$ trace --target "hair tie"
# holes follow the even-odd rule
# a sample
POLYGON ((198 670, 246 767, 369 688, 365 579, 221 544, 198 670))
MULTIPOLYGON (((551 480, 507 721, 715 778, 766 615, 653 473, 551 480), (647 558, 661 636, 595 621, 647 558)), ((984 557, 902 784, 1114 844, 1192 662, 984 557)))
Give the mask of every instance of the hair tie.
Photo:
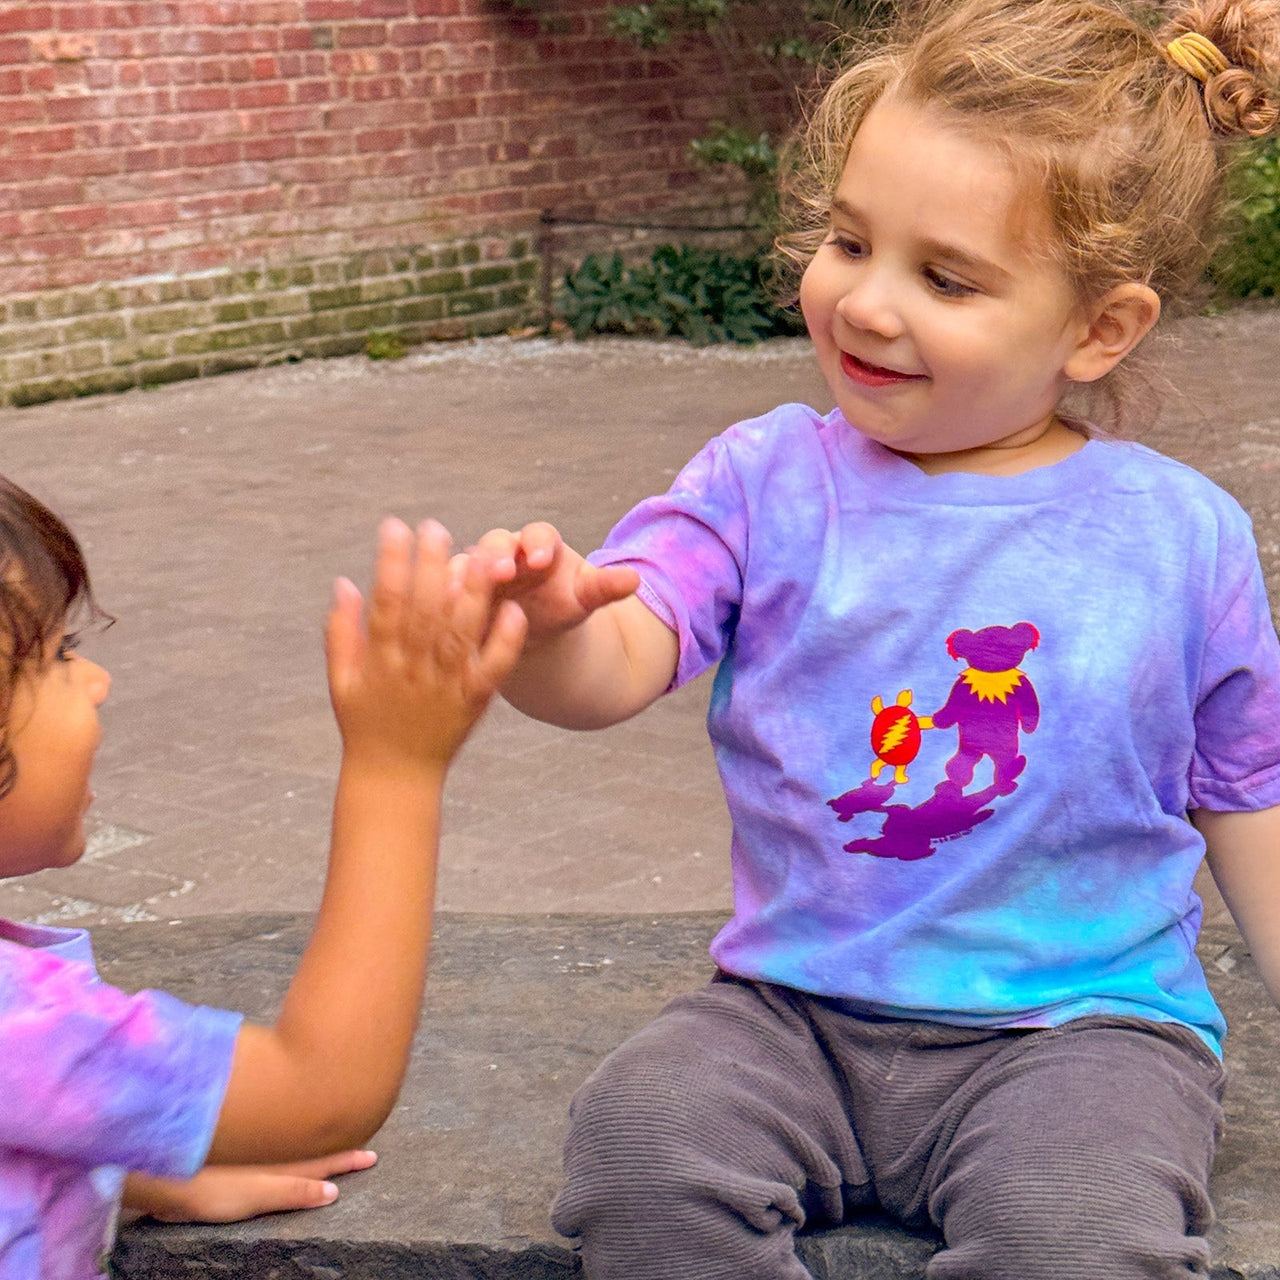
POLYGON ((1166 53, 1175 64, 1198 81, 1204 84, 1213 76, 1229 69, 1230 63, 1220 49, 1208 38, 1196 32, 1190 32, 1179 36, 1166 45, 1166 53))

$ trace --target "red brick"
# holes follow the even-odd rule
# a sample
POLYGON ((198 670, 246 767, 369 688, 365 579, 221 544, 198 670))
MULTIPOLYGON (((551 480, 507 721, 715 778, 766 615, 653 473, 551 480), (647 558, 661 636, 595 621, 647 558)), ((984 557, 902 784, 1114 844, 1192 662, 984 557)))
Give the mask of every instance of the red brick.
POLYGON ((254 162, 272 162, 290 158, 298 154, 298 139, 288 135, 275 135, 270 137, 246 139, 242 145, 244 160, 254 162))
POLYGON ((235 164, 241 157, 241 145, 237 142, 225 140, 185 146, 181 153, 183 167, 203 169, 221 165, 235 164))
POLYGON ((28 31, 42 31, 50 29, 53 24, 53 10, 51 5, 19 3, 6 6, 4 10, 0 10, 0 33, 28 31))
POLYGON ((404 147, 407 142, 407 132, 403 129, 383 129, 357 133, 355 139, 357 152, 388 151, 404 147))
POLYGON ((227 110, 231 105, 231 94, 229 89, 206 87, 180 89, 175 96, 175 104, 179 112, 194 113, 227 110))
POLYGON ((328 83, 321 81, 305 81, 300 83, 295 82, 293 89, 294 100, 297 104, 318 103, 331 101, 332 93, 328 83))
POLYGON ((233 106, 237 109, 246 109, 281 106, 285 105, 290 101, 289 86, 283 82, 266 84, 252 84, 239 87, 233 92, 233 106))

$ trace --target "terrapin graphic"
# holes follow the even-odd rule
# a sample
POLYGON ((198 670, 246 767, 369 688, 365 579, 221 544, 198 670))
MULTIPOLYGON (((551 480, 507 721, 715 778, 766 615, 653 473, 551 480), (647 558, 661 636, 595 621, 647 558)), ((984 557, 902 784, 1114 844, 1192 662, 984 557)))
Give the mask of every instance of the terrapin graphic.
POLYGON ((968 663, 954 683, 945 704, 930 716, 918 716, 911 708, 913 692, 904 688, 888 707, 878 695, 872 701, 870 776, 861 785, 828 802, 842 823, 864 813, 883 813, 885 820, 878 835, 855 839, 844 845, 847 852, 911 861, 931 856, 940 842, 968 834, 995 812, 987 806, 996 798, 1014 793, 1027 762, 1020 750, 1021 735, 1035 732, 1041 711, 1033 685, 1017 664, 1041 642, 1038 630, 1028 621, 1011 627, 989 626, 978 631, 956 630, 947 639, 948 655, 968 663), (918 756, 925 732, 955 728, 958 747, 944 767, 945 776, 928 799, 914 807, 890 803, 896 787, 909 781, 907 768, 918 756), (966 792, 984 758, 990 760, 991 780, 988 785, 966 792))

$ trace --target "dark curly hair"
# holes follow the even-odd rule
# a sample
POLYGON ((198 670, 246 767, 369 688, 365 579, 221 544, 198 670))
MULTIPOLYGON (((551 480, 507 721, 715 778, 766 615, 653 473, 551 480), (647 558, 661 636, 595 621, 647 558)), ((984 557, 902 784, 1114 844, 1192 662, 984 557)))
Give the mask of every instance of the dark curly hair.
POLYGON ((10 793, 16 781, 17 768, 9 738, 9 720, 14 690, 25 673, 47 661, 49 646, 61 638, 70 620, 82 618, 88 623, 112 621, 96 603, 82 551, 66 524, 40 501, 4 476, 0 476, 0 663, 4 674, 0 684, 0 798, 10 793))

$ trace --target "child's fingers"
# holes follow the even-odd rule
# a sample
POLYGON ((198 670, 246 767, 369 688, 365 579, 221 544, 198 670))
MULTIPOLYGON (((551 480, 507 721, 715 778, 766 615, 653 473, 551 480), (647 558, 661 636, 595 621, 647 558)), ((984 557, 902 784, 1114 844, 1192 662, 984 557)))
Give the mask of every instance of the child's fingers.
POLYGON ((309 1179, 324 1179, 366 1169, 375 1164, 378 1158, 375 1152, 362 1149, 351 1149, 312 1159, 290 1162, 263 1167, 263 1171, 309 1179))
POLYGON ((522 610, 513 601, 504 601, 496 611, 487 636, 480 650, 476 667, 478 685, 487 692, 497 689, 512 671, 520 655, 528 630, 527 620, 522 610))
POLYGON ((358 666, 363 646, 363 637, 361 624, 362 598, 354 584, 344 577, 334 581, 332 602, 325 625, 325 645, 330 684, 335 690, 346 686, 358 666))
POLYGON ((433 520, 426 520, 419 525, 415 537, 415 553, 408 608, 403 619, 406 624, 405 644, 413 651, 421 652, 432 634, 439 626, 451 594, 450 583, 452 572, 450 565, 451 538, 444 526, 433 520))
POLYGON ((561 544, 560 534, 554 526, 546 522, 533 522, 523 527, 519 536, 519 547, 521 555, 529 569, 536 571, 545 569, 551 565, 561 544))
POLYGON ((471 646, 478 646, 490 625, 496 584, 478 557, 468 557, 465 563, 460 566, 453 584, 450 619, 450 627, 455 649, 458 641, 471 646))
POLYGON ((480 560, 495 582, 503 583, 511 581, 516 576, 516 557, 520 546, 519 536, 506 529, 498 528, 489 531, 482 536, 469 553, 480 560))
POLYGON ((339 1197, 337 1185, 322 1179, 248 1167, 219 1170, 212 1168, 207 1171, 211 1176, 224 1171, 226 1175, 221 1186, 210 1189, 199 1220, 210 1222, 231 1222, 272 1213, 320 1207, 330 1204, 339 1197))
POLYGON ((406 599, 411 587, 414 538, 407 525, 395 518, 386 518, 380 525, 373 587, 370 596, 368 626, 370 638, 383 639, 399 630, 406 599))

